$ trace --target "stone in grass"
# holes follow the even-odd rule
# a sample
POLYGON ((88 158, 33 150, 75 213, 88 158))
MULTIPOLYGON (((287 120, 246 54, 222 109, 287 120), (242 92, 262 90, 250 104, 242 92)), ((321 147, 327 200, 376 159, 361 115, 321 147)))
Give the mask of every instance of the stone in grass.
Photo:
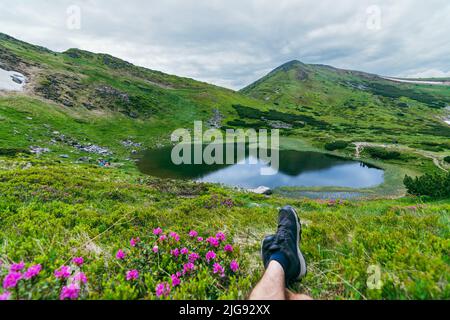
POLYGON ((249 191, 256 194, 268 195, 272 195, 273 193, 273 192, 270 188, 263 186, 261 186, 255 189, 251 189, 247 190, 249 191))

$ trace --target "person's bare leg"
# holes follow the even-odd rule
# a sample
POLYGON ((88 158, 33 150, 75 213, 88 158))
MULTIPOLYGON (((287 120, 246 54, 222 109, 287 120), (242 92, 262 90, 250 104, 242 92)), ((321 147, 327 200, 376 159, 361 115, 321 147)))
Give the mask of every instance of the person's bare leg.
POLYGON ((249 298, 249 300, 286 300, 285 273, 282 267, 279 263, 275 261, 271 261, 262 279, 254 289, 249 298))
POLYGON ((287 300, 293 301, 297 301, 302 300, 302 301, 307 300, 314 300, 311 297, 303 294, 296 294, 288 290, 286 290, 286 294, 287 300))

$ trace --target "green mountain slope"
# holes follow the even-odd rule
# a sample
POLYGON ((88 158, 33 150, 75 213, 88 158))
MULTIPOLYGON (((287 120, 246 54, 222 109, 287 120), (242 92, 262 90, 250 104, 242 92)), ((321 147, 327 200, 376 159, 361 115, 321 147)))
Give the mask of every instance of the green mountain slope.
MULTIPOLYGON (((194 120, 212 121, 215 126, 220 126, 220 118, 235 117, 232 104, 243 104, 255 106, 264 104, 234 91, 190 79, 170 75, 136 66, 106 54, 96 54, 76 49, 71 49, 63 53, 58 53, 20 41, 0 33, 0 65, 2 69, 20 72, 29 77, 25 94, 8 95, 0 99, 0 108, 3 118, 3 129, 6 137, 15 127, 18 132, 23 125, 24 114, 33 119, 35 128, 45 124, 56 130, 81 138, 80 133, 87 134, 91 142, 102 143, 109 139, 101 137, 103 130, 111 129, 110 136, 118 139, 136 135, 143 142, 150 145, 156 141, 163 142, 168 140, 171 132, 179 127, 192 127, 194 120), (61 118, 59 125, 55 120, 55 113, 61 118), (82 127, 78 126, 81 121, 82 127)), ((25 140, 16 135, 12 143, 27 144, 25 140)), ((34 137, 39 136, 40 132, 35 132, 34 137)))
POLYGON ((409 144, 416 144, 433 142, 445 144, 450 136, 450 127, 442 120, 446 112, 445 107, 450 104, 450 86, 416 85, 392 82, 375 75, 354 71, 342 70, 322 65, 309 65, 296 61, 291 61, 273 71, 263 78, 240 91, 249 96, 272 104, 272 109, 314 118, 322 122, 322 126, 312 126, 311 130, 298 130, 299 135, 311 135, 309 131, 316 131, 312 136, 320 137, 343 138, 359 141, 374 141, 388 143, 393 141, 409 144), (322 130, 325 123, 327 130, 322 130))

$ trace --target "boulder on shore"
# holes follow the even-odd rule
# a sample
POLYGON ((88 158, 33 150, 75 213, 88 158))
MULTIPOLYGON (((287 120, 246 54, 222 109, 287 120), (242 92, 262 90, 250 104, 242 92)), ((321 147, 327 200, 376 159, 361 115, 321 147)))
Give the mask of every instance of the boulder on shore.
POLYGON ((263 186, 261 186, 255 189, 250 189, 247 191, 257 194, 268 195, 272 195, 273 193, 273 192, 270 188, 263 186))

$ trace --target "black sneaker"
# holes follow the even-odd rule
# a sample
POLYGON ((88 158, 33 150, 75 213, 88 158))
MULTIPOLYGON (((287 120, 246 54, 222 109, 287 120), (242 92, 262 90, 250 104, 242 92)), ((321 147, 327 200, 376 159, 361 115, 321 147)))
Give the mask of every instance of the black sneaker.
POLYGON ((264 267, 266 269, 267 269, 270 262, 270 259, 273 253, 270 249, 276 237, 276 235, 270 235, 266 237, 265 237, 263 241, 262 240, 261 251, 261 257, 263 261, 264 267))
POLYGON ((274 253, 278 252, 282 253, 287 261, 282 266, 285 272, 285 276, 287 285, 297 281, 306 276, 307 268, 305 260, 300 250, 299 246, 301 239, 301 233, 302 233, 300 221, 296 212, 291 206, 286 206, 280 210, 279 217, 279 222, 277 234, 273 240, 272 245, 265 251, 274 253))

